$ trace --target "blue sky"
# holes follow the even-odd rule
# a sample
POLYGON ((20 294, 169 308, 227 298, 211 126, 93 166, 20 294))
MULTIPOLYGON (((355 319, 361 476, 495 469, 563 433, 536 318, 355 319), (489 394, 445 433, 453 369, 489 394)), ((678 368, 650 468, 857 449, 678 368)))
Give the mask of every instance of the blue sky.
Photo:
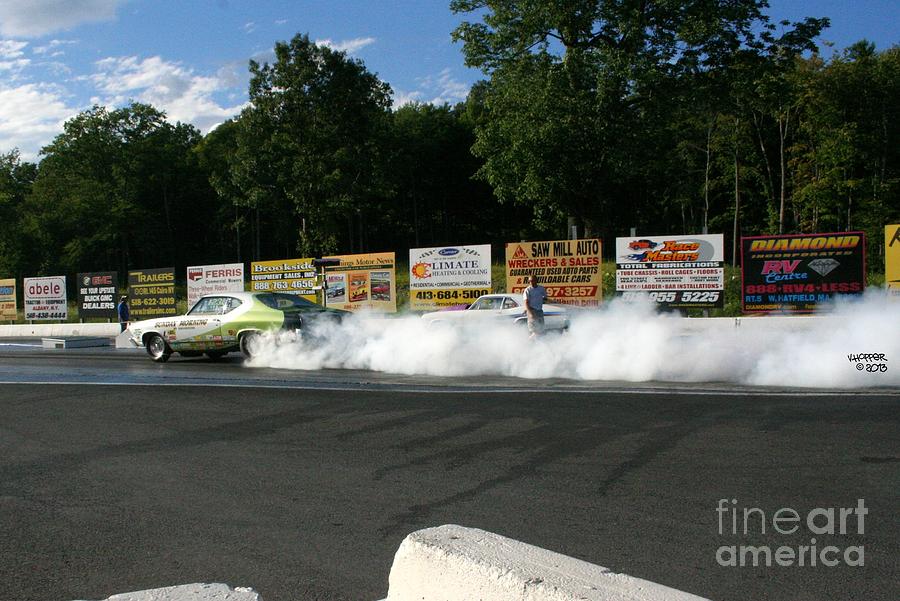
MULTIPOLYGON (((288 40, 299 31, 359 58, 393 88, 395 106, 412 100, 437 103, 462 101, 480 73, 465 67, 459 46, 452 43, 449 34, 462 19, 448 11, 449 0, 0 0, 0 153, 19 147, 24 159, 37 160, 39 149, 61 131, 63 121, 94 104, 120 106, 136 99, 166 111, 170 119, 192 123, 204 132, 239 112, 247 100, 247 60, 267 61, 275 41, 288 40)), ((839 49, 865 37, 883 49, 899 42, 900 0, 770 0, 773 20, 818 16, 830 16, 833 25, 821 38, 839 49)))

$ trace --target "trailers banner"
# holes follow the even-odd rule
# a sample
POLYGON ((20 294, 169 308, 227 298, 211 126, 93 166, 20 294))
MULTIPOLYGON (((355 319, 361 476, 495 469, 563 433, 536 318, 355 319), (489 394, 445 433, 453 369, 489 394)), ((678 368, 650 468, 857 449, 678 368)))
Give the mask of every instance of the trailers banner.
POLYGON ((0 279, 0 320, 5 321, 17 321, 17 315, 16 280, 13 278, 8 279, 0 279))
POLYGON ((865 236, 863 232, 832 233, 749 237, 741 238, 742 262, 742 304, 744 313, 771 312, 811 312, 840 296, 862 294, 865 287, 865 236))
POLYGON ((416 311, 428 311, 463 304, 472 304, 478 297, 491 292, 491 245, 474 245, 410 249, 410 309, 416 311))
POLYGON ((328 307, 352 311, 356 311, 365 309, 393 313, 397 311, 396 292, 396 258, 394 252, 334 256, 322 258, 340 260, 339 264, 325 266, 326 293, 324 302, 328 307))
POLYGON ((251 291, 256 292, 267 291, 293 294, 302 296, 312 302, 316 302, 316 270, 313 258, 282 259, 280 260, 251 262, 251 291))
POLYGON ((893 224, 885 227, 885 278, 888 295, 895 300, 900 300, 900 224, 893 224))
POLYGON ((521 293, 529 284, 529 277, 533 274, 546 289, 549 297, 548 302, 586 307, 597 307, 602 300, 601 243, 598 239, 548 241, 507 243, 505 247, 506 261, 506 288, 509 293, 521 293))
POLYGON ((174 268, 158 268, 128 271, 128 291, 131 321, 176 315, 175 276, 174 268))
POLYGON ((222 264, 187 267, 187 305, 190 309, 202 295, 232 292, 242 292, 244 288, 244 266, 241 262, 231 264, 222 264))
POLYGON ((24 278, 23 286, 24 290, 24 301, 25 319, 31 321, 41 321, 58 320, 65 321, 67 317, 67 301, 66 276, 49 276, 45 277, 24 278))
POLYGON ((625 300, 648 297, 662 307, 682 309, 693 308, 720 308, 724 306, 724 238, 722 234, 706 235, 682 235, 648 236, 616 238, 616 293, 625 300))
POLYGON ((118 274, 114 272, 95 272, 91 273, 77 273, 77 297, 79 318, 83 319, 88 318, 117 319, 117 301, 116 296, 118 288, 118 274))

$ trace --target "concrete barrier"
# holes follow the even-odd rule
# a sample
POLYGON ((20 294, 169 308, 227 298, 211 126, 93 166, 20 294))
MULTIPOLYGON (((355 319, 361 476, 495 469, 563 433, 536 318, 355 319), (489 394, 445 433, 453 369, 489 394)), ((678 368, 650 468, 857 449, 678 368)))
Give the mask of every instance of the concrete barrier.
POLYGON ((120 332, 120 324, 116 323, 63 323, 61 324, 28 324, 0 325, 0 338, 11 337, 27 337, 31 338, 50 337, 70 337, 75 336, 98 337, 116 337, 120 332))
POLYGON ((234 589, 224 584, 216 583, 212 584, 197 583, 186 585, 161 588, 114 595, 104 601, 262 601, 261 597, 251 589, 238 587, 234 589))
POLYGON ((574 601, 707 601, 700 597, 648 581, 617 573, 605 568, 482 530, 453 525, 446 525, 415 532, 406 537, 396 554, 390 574, 387 601, 574 601))

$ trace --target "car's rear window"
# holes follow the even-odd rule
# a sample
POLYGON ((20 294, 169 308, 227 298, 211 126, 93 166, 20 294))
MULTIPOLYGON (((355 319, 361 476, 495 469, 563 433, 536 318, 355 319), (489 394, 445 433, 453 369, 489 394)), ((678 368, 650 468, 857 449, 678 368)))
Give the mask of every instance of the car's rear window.
POLYGON ((271 308, 284 311, 309 310, 307 309, 322 310, 321 306, 315 303, 309 301, 302 297, 290 294, 276 293, 266 293, 256 296, 262 303, 271 308))

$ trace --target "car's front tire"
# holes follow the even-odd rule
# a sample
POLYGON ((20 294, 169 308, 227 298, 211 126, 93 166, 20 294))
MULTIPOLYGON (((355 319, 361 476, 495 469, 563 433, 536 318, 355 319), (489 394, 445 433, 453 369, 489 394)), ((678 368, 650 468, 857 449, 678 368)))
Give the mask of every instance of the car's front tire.
POLYGON ((259 342, 259 333, 255 331, 244 332, 240 337, 239 342, 240 353, 241 352, 245 358, 250 359, 253 355, 259 342))
POLYGON ((159 363, 163 363, 168 361, 172 353, 172 352, 163 338, 158 334, 150 334, 145 341, 145 346, 148 354, 152 360, 159 363))

